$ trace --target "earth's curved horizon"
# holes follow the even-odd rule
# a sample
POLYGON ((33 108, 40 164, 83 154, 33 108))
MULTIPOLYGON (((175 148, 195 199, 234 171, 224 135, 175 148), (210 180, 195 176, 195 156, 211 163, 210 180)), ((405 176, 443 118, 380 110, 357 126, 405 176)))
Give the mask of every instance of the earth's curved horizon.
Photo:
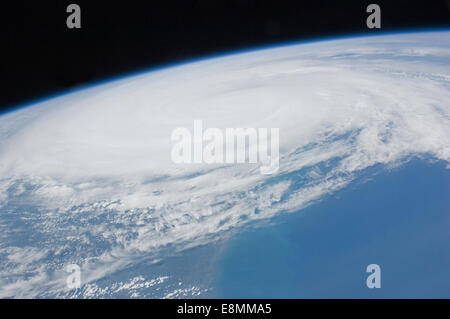
POLYGON ((0 114, 0 298, 94 298, 129 297, 133 298, 238 297, 450 297, 450 276, 441 272, 449 266, 449 204, 445 190, 449 191, 450 131, 450 30, 342 38, 278 46, 216 57, 141 73, 62 95, 0 114), (260 175, 257 164, 176 164, 171 159, 171 132, 178 127, 192 128, 197 119, 212 128, 279 128, 279 170, 271 175, 260 175), (380 259, 385 280, 379 292, 366 292, 364 262, 368 256, 380 259), (361 209, 366 205, 357 198, 321 205, 322 200, 336 194, 352 194, 348 188, 375 200, 367 209, 371 214, 351 215, 349 211, 361 209), (405 264, 427 259, 426 267, 435 267, 435 273, 420 268, 410 275, 419 283, 414 291, 402 278, 400 256, 405 264), (309 214, 305 221, 316 234, 302 228, 302 220, 278 226, 267 224, 291 213, 299 216, 320 206, 328 213, 309 214), (80 289, 67 288, 65 267, 70 264, 80 265, 82 282, 80 289), (356 183, 368 177, 378 181, 379 176, 398 176, 374 187, 356 183), (405 238, 415 233, 423 233, 423 247, 405 245, 405 238), (428 185, 427 189, 407 186, 415 181, 409 174, 416 174, 428 185), (401 188, 397 202, 385 191, 393 185, 401 188), (414 207, 403 204, 407 197, 425 195, 414 207), (330 251, 322 242, 328 236, 341 244, 330 251), (382 220, 374 229, 361 216, 382 220), (361 246, 356 246, 338 235, 346 232, 361 246), (265 259, 271 266, 260 272, 254 268, 265 259), (257 245, 272 247, 272 253, 257 251, 257 245), (388 247, 403 247, 396 259, 388 247), (333 282, 333 264, 343 277, 333 282), (355 283, 353 292, 345 289, 344 280, 355 283), (404 166, 409 175, 389 173, 404 166), (263 286, 256 282, 259 276, 271 277, 263 286), (327 291, 326 282, 344 289, 327 291), (264 229, 255 236, 243 229, 264 229), (427 282, 435 282, 436 290, 428 290, 427 282), (322 283, 313 289, 311 278, 322 283), (237 283, 236 278, 245 281, 254 278, 255 282, 237 283), (405 247, 416 250, 415 258, 405 247), (309 261, 298 261, 302 253, 309 261), (371 207, 381 210, 376 217, 371 207), (312 241, 308 249, 304 245, 305 240, 312 241), (415 216, 414 226, 407 216, 415 216), (379 253, 366 254, 367 249, 379 253), (339 224, 339 231, 330 229, 339 224), (281 258, 282 264, 272 262, 281 258))

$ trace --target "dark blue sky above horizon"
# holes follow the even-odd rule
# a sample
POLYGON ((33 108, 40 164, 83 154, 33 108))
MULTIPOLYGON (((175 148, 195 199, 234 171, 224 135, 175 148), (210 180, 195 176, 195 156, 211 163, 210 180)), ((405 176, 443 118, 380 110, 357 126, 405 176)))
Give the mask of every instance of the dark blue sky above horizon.
POLYGON ((365 23, 367 16, 366 7, 371 1, 342 2, 330 1, 262 1, 250 0, 216 1, 198 0, 177 2, 157 1, 98 2, 78 0, 82 13, 82 29, 70 30, 66 27, 66 6, 73 2, 52 0, 43 2, 16 2, 3 5, 6 13, 0 22, 0 33, 3 43, 2 75, 6 80, 0 102, 0 111, 5 111, 30 101, 125 75, 178 63, 260 47, 274 46, 282 43, 306 41, 323 38, 332 38, 364 33, 368 35, 383 32, 395 32, 450 27, 450 3, 446 0, 427 1, 421 0, 377 1, 382 11, 382 30, 368 29, 365 23))

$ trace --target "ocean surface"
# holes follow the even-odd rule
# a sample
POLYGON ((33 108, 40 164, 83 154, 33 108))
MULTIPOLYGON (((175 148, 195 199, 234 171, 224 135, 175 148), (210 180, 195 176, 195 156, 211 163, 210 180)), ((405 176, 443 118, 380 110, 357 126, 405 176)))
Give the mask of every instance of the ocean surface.
POLYGON ((270 226, 250 227, 231 238, 217 262, 216 296, 227 298, 423 298, 450 298, 450 292, 450 172, 445 163, 415 159, 403 165, 375 175, 371 177, 363 176, 344 189, 313 205, 293 214, 285 214, 275 218, 270 226), (370 264, 378 264, 381 268, 381 288, 369 289, 366 285, 366 267, 370 264))

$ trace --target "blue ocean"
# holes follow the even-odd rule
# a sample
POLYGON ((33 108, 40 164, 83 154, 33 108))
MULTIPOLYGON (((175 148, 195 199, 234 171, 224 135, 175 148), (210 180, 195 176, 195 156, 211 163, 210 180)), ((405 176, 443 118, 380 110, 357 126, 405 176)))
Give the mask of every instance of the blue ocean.
POLYGON ((283 214, 276 218, 270 226, 249 228, 230 239, 217 263, 218 273, 216 287, 216 296, 227 298, 422 298, 450 298, 450 247, 448 243, 450 232, 450 172, 445 163, 420 160, 416 159, 368 178, 364 176, 344 189, 313 205, 293 214, 283 214), (381 287, 369 289, 366 284, 366 279, 371 274, 365 271, 368 264, 376 264, 380 266, 381 287))

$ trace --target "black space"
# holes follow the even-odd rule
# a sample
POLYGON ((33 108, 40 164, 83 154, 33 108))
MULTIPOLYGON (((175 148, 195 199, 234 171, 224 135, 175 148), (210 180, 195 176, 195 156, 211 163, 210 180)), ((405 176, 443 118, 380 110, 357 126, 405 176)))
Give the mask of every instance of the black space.
POLYGON ((0 102, 0 110, 6 110, 14 106, 80 86, 114 77, 163 65, 220 53, 284 42, 355 33, 372 33, 381 31, 367 28, 365 22, 367 15, 365 11, 368 4, 377 2, 381 7, 382 27, 381 32, 450 27, 450 0, 413 1, 409 0, 385 1, 320 1, 207 0, 123 1, 116 3, 112 1, 83 1, 79 0, 61 1, 21 1, 1 4, 0 30, 1 38, 1 69, 3 81, 0 102), (66 24, 66 6, 72 2, 81 6, 81 29, 67 29, 66 24))

